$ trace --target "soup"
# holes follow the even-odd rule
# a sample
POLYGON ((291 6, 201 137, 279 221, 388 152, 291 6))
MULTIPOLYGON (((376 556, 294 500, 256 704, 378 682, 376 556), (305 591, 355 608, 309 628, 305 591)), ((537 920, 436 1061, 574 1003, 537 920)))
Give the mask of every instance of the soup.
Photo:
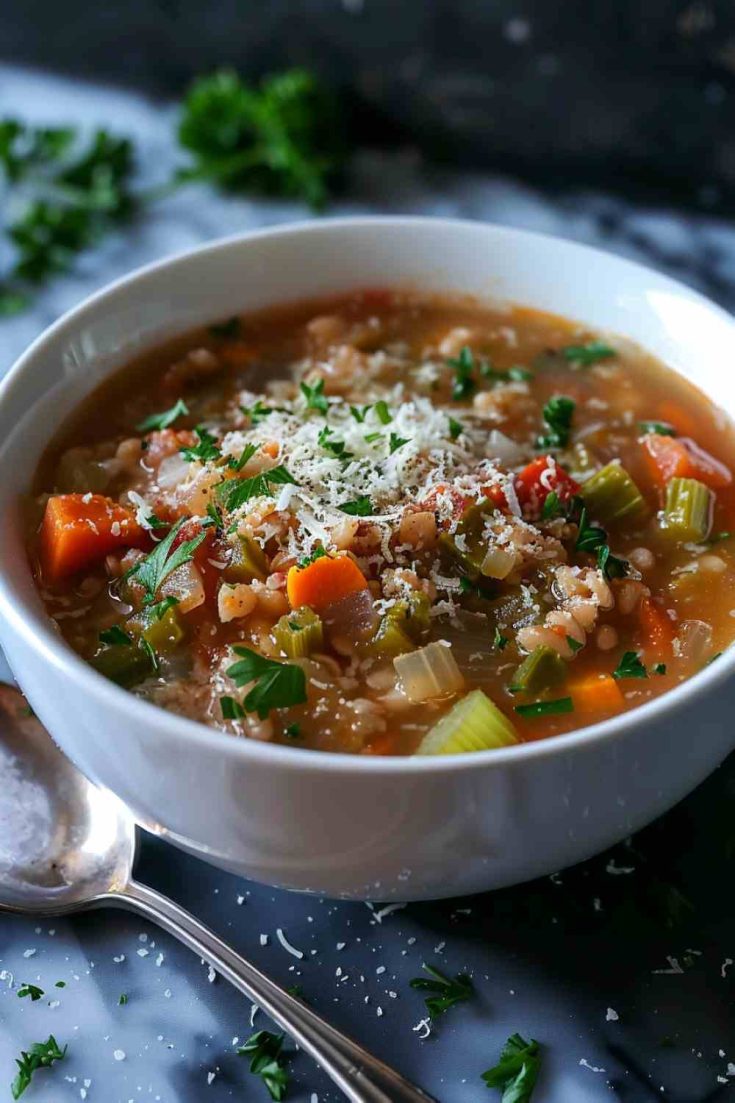
POLYGON ((103 674, 150 702, 237 736, 327 751, 384 755, 482 750, 548 737, 614 716, 660 695, 698 671, 729 644, 735 630, 733 436, 725 416, 692 386, 630 342, 534 310, 398 292, 371 290, 226 320, 173 341, 129 366, 98 390, 64 428, 41 463, 30 508, 30 554, 48 613, 70 646, 103 674))

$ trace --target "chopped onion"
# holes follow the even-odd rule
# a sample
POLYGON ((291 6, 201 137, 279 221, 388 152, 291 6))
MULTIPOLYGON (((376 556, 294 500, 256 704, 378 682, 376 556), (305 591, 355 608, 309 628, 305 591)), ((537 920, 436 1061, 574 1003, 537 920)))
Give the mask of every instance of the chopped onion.
POLYGON ((403 689, 409 699, 416 702, 457 693, 464 686, 464 678, 454 658, 450 646, 439 642, 433 642, 417 650, 397 656, 394 660, 394 667, 399 678, 403 689))
POLYGON ((679 644, 679 652, 680 656, 697 663, 701 662, 708 658, 712 643, 712 629, 710 625, 700 620, 693 619, 680 622, 677 636, 679 644))
POLYGON ((198 568, 193 562, 190 561, 181 565, 168 576, 161 587, 161 593, 164 597, 168 596, 175 597, 179 603, 178 608, 183 614, 205 603, 205 591, 201 573, 198 568))
POLYGON ((484 576, 500 580, 504 579, 509 575, 516 565, 516 555, 508 549, 495 546, 489 548, 481 565, 481 572, 484 576))

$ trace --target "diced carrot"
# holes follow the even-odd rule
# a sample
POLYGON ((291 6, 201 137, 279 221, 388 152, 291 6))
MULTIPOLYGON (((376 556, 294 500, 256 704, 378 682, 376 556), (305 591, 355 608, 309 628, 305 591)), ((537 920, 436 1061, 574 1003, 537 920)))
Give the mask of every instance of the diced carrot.
POLYGON ((732 481, 732 474, 726 466, 703 449, 691 438, 677 438, 648 433, 642 440, 642 444, 647 462, 653 478, 659 486, 664 487, 673 477, 694 478, 712 488, 718 489, 729 485, 732 481))
POLYGON ((382 756, 395 754, 395 735, 393 733, 379 735, 363 748, 363 753, 373 755, 380 755, 382 756))
POLYGON ((616 680, 611 675, 605 674, 601 675, 596 674, 588 676, 570 687, 570 692, 576 712, 583 714, 600 713, 612 713, 620 710, 623 700, 622 693, 616 680))
POLYGON ((40 558, 44 579, 52 585, 83 569, 101 561, 110 552, 119 547, 145 547, 150 539, 131 511, 103 495, 85 494, 66 494, 49 497, 40 530, 40 558))
POLYGON ((287 577, 287 593, 292 609, 306 605, 317 611, 356 592, 367 589, 368 582, 353 559, 345 554, 335 557, 325 556, 318 558, 304 568, 296 566, 290 568, 287 577))
POLYGON ((642 631, 642 646, 648 659, 664 660, 671 657, 676 630, 674 624, 663 609, 651 597, 646 597, 639 603, 639 618, 642 631))
POLYGON ((550 456, 541 456, 531 462, 516 476, 515 487, 519 503, 534 510, 541 508, 549 494, 554 491, 562 503, 580 490, 578 483, 550 456))

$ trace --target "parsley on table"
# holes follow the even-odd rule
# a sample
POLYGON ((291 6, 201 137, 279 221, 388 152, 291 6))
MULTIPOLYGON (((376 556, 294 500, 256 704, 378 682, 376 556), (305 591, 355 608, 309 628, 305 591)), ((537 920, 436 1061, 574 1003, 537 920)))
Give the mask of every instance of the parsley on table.
POLYGON ((337 508, 348 515, 364 517, 374 515, 374 510, 372 502, 368 496, 365 495, 353 500, 342 503, 337 508))
POLYGON ((60 988, 62 989, 66 987, 66 982, 62 980, 60 980, 54 983, 56 988, 60 988))
POLYGON ((561 349, 561 354, 569 363, 583 367, 591 366, 601 361, 616 356, 616 350, 603 342, 593 341, 582 345, 570 345, 561 349))
POLYGON ((216 338, 225 339, 233 339, 241 336, 242 326, 241 320, 237 315, 220 322, 209 325, 208 329, 210 334, 216 338))
POLYGON ((635 651, 626 651, 623 655, 616 669, 612 672, 612 676, 617 679, 643 679, 648 677, 646 669, 644 665, 635 651))
POLYGON ((197 461, 204 463, 219 459, 221 452, 215 436, 208 431, 205 426, 196 426, 194 431, 198 439, 196 445, 180 449, 181 453, 188 462, 197 461))
POLYGON ((472 351, 468 346, 464 346, 460 351, 459 357, 447 359, 447 364, 455 371, 455 378, 452 389, 452 398, 457 401, 467 398, 473 393, 476 387, 476 382, 474 376, 475 366, 474 357, 472 351))
POLYGON ((324 393, 324 379, 319 379, 313 386, 303 381, 300 385, 300 390, 306 401, 307 409, 315 410, 321 413, 326 414, 328 410, 328 401, 324 393))
POLYGON ((45 995, 44 990, 37 986, 27 982, 20 985, 17 992, 17 997, 22 998, 30 996, 32 1002, 35 1002, 41 999, 45 995))
POLYGON ((11 1092, 14 1100, 18 1100, 30 1084, 34 1074, 38 1069, 50 1067, 56 1061, 62 1060, 66 1054, 67 1046, 60 1048, 54 1036, 50 1034, 47 1041, 33 1043, 28 1052, 22 1050, 20 1057, 15 1060, 19 1070, 11 1085, 11 1092))
POLYGON ((241 454, 237 459, 229 457, 227 463, 228 468, 237 472, 241 471, 258 450, 258 445, 250 442, 243 450, 241 454))
POLYGON ((514 710, 518 715, 530 718, 535 718, 547 715, 553 715, 569 713, 574 711, 573 701, 571 697, 567 697, 548 701, 541 701, 514 706, 514 710))
POLYGON ((497 1064, 481 1075, 488 1087, 495 1088, 502 1092, 501 1103, 529 1103, 540 1070, 541 1056, 539 1043, 533 1039, 526 1041, 520 1034, 516 1033, 509 1037, 502 1050, 497 1064))
POLYGON ((99 638, 100 642, 115 646, 118 645, 130 645, 133 639, 118 625, 113 625, 99 633, 99 638))
POLYGON ((157 593, 165 579, 179 567, 192 560, 194 552, 205 538, 206 532, 200 532, 190 539, 183 541, 174 549, 173 544, 187 519, 182 517, 168 533, 144 559, 138 561, 127 573, 127 578, 133 577, 145 588, 144 604, 149 605, 154 603, 157 593))
POLYGON ((302 198, 314 209, 321 209, 344 164, 345 152, 336 100, 310 72, 296 69, 266 78, 257 88, 244 82, 235 72, 226 69, 196 80, 185 99, 178 134, 181 146, 191 155, 191 163, 180 171, 179 180, 205 180, 227 191, 302 198))
POLYGON ((410 438, 401 438, 398 434, 391 432, 389 440, 389 448, 390 454, 394 453, 405 445, 410 442, 410 438))
POLYGON ((281 1053, 284 1037, 262 1029, 250 1036, 236 1051, 238 1055, 250 1057, 250 1072, 261 1078, 271 1097, 277 1103, 284 1099, 288 1081, 288 1071, 283 1067, 281 1053))
POLYGON ((450 416, 448 419, 449 432, 451 440, 456 441, 464 430, 462 423, 450 416))
POLYGON ((565 448, 569 441, 572 420, 576 404, 570 397, 562 395, 552 396, 543 408, 543 417, 550 432, 537 438, 537 447, 541 449, 565 448))
POLYGON ((675 437, 677 434, 675 428, 668 423, 652 420, 645 420, 638 423, 639 430, 643 435, 650 434, 675 437))
POLYGON ((241 658, 225 671, 239 688, 250 683, 255 683, 245 697, 243 704, 246 711, 256 711, 260 719, 264 719, 272 709, 288 707, 307 702, 305 671, 300 666, 271 660, 244 646, 233 646, 233 652, 241 658))
POLYGON ((218 486, 217 492, 225 508, 229 511, 235 511, 248 501, 255 497, 270 496, 272 485, 296 484, 296 481, 283 464, 252 477, 241 480, 227 480, 218 486))
POLYGON ((156 414, 152 414, 136 425, 136 430, 140 432, 145 433, 156 430, 163 430, 169 427, 178 417, 188 415, 189 410, 184 401, 180 397, 175 404, 167 410, 156 414))
POLYGON ((431 1018, 434 1019, 458 1003, 467 1001, 474 996, 474 989, 471 979, 465 974, 458 974, 453 978, 449 978, 434 967, 423 963, 422 967, 428 976, 414 978, 409 981, 411 988, 433 993, 425 999, 425 1004, 431 1018))

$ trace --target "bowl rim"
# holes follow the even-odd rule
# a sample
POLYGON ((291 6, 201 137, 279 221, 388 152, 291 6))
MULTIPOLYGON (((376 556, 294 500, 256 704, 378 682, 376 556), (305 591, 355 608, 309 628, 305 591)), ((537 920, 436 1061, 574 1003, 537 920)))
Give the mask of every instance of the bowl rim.
MULTIPOLYGON (((417 775, 509 766, 574 752, 619 737, 649 723, 663 721, 687 701, 692 702, 721 685, 735 670, 735 648, 664 694, 612 718, 551 737, 493 750, 432 756, 376 756, 312 750, 229 736, 221 730, 163 709, 114 684, 93 669, 48 624, 37 633, 32 620, 24 616, 25 602, 13 593, 5 577, 0 558, 0 613, 10 631, 22 637, 30 650, 64 674, 79 692, 92 696, 100 707, 127 711, 131 721, 151 729, 167 730, 167 734, 223 756, 254 760, 253 764, 303 771, 389 775, 417 775)), ((646 265, 564 237, 475 220, 426 216, 372 215, 292 222, 229 235, 180 251, 132 270, 91 294, 45 329, 16 360, 0 383, 0 407, 32 368, 39 352, 131 284, 193 262, 206 255, 235 248, 261 238, 337 233, 344 229, 407 226, 421 233, 421 228, 476 229, 504 238, 555 246, 570 253, 595 256, 602 263, 609 262, 638 274, 651 276, 660 285, 697 302, 729 324, 735 337, 735 319, 725 310, 694 289, 646 265)))

